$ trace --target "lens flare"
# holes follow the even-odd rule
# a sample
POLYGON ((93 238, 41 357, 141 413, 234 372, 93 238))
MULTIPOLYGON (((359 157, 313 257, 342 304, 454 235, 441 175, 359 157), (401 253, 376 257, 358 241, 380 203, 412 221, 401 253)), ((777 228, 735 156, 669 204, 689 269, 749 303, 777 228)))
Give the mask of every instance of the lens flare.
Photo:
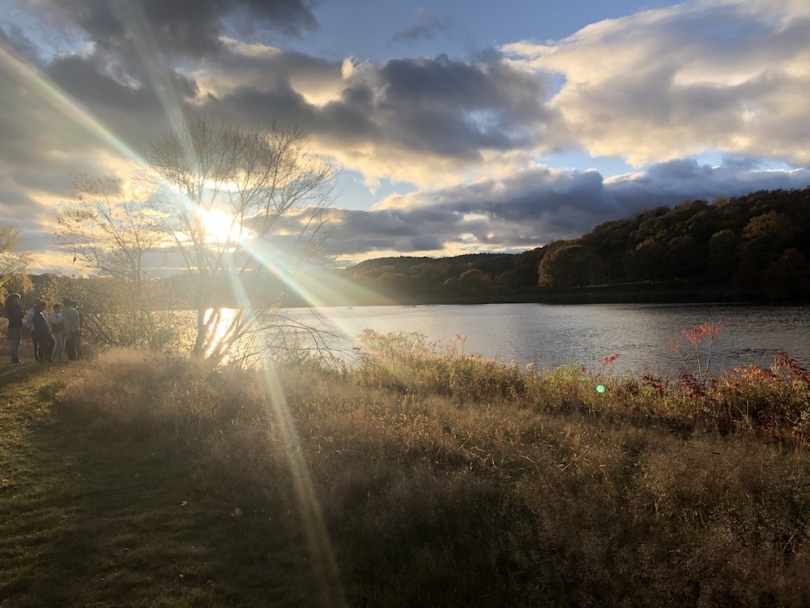
MULTIPOLYGON (((344 606, 342 585, 331 544, 309 473, 294 423, 278 378, 270 365, 264 365, 263 370, 268 401, 280 425, 313 560, 313 568, 322 587, 323 595, 331 605, 344 606)), ((173 188, 122 140, 78 102, 70 97, 45 75, 32 66, 20 55, 0 42, 0 68, 9 75, 11 81, 31 94, 105 144, 147 172, 158 183, 169 188, 178 204, 184 206, 189 212, 200 213, 199 209, 178 190, 173 188)), ((137 47, 141 54, 149 75, 159 95, 165 111, 177 134, 182 133, 184 128, 183 114, 174 94, 167 68, 159 56, 155 45, 149 45, 150 36, 144 19, 136 13, 124 11, 123 17, 128 17, 127 27, 139 40, 137 47)), ((255 249, 246 248, 264 265, 310 302, 317 305, 317 299, 299 286, 255 249)), ((229 275, 238 289, 240 307, 232 314, 253 316, 253 310, 237 273, 232 269, 229 275)), ((226 328, 221 340, 231 339, 226 328)), ((179 135, 180 142, 186 139, 179 135)))

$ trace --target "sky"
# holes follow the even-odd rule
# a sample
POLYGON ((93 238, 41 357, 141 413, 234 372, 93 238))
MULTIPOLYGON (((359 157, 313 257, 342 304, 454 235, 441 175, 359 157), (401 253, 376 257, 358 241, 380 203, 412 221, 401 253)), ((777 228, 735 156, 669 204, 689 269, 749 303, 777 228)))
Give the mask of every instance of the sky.
POLYGON ((330 159, 339 170, 334 207, 342 211, 324 248, 339 264, 392 255, 445 256, 471 252, 516 252, 579 236, 606 221, 624 218, 650 207, 739 195, 760 189, 803 188, 810 185, 810 3, 806 0, 699 0, 677 3, 660 0, 435 0, 428 4, 409 0, 0 0, 0 221, 21 229, 21 247, 34 255, 33 271, 66 271, 67 258, 55 248, 56 221, 77 175, 120 175, 139 159, 139 151, 179 122, 203 115, 251 129, 271 121, 305 128, 311 150, 330 159))

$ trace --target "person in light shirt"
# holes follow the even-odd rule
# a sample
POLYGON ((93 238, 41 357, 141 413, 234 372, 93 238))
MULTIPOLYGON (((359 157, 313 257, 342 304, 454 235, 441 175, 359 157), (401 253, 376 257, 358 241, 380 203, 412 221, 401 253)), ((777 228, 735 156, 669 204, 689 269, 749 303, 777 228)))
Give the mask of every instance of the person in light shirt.
POLYGON ((53 337, 55 342, 55 346, 52 355, 53 361, 61 361, 64 348, 64 321, 62 313, 62 306, 59 304, 53 304, 53 310, 48 318, 50 324, 53 337))
POLYGON ((81 332, 79 312, 75 308, 76 302, 66 297, 63 301, 63 311, 62 311, 64 326, 64 332, 66 339, 66 348, 69 360, 81 359, 81 332))

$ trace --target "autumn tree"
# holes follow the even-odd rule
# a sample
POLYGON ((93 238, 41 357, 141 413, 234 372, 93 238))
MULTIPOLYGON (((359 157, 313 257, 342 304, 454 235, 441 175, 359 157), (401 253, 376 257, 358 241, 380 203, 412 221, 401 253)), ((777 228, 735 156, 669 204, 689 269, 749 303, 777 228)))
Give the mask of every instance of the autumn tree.
POLYGON ((732 230, 725 229, 716 232, 712 235, 708 243, 708 253, 706 269, 706 276, 712 280, 728 281, 733 274, 736 261, 736 255, 739 238, 732 230))
POLYGON ((458 278, 458 284, 459 288, 468 294, 480 296, 488 294, 492 284, 492 280, 490 276, 479 269, 473 268, 462 273, 458 278))
POLYGON ((764 270, 769 263, 777 259, 796 235, 803 229, 793 222, 789 216, 783 213, 772 210, 752 218, 743 229, 740 247, 740 254, 743 260, 749 262, 758 270, 764 270))
POLYGON ((806 260, 806 256, 793 247, 784 251, 777 260, 770 263, 763 276, 764 290, 766 295, 773 298, 787 298, 798 295, 806 295, 810 290, 808 284, 810 277, 810 266, 806 260))
POLYGON ((696 276, 702 273, 705 265, 705 258, 701 255, 694 238, 688 235, 680 235, 669 240, 664 257, 665 266, 660 271, 664 278, 687 278, 696 276))
POLYGON ((751 218, 743 228, 737 250, 738 258, 737 266, 732 281, 734 285, 747 289, 760 289, 763 285, 764 273, 770 263, 776 260, 786 248, 789 248, 795 237, 803 229, 796 225, 787 214, 772 210, 751 218))
POLYGON ((662 278, 661 271, 665 266, 665 262, 667 254, 667 250, 663 243, 651 237, 647 237, 631 251, 627 253, 624 259, 624 267, 626 275, 632 281, 659 280, 662 278))
POLYGON ((397 297, 408 296, 411 285, 411 279, 403 273, 385 271, 377 280, 378 284, 388 295, 397 297))
POLYGON ((603 278, 601 263, 598 257, 586 247, 576 244, 571 244, 557 248, 544 256, 539 265, 538 274, 539 285, 545 287, 564 288, 585 286, 600 282, 603 278))
POLYGON ((22 277, 30 261, 30 256, 26 253, 17 250, 19 231, 12 225, 0 226, 0 295, 6 291, 5 286, 16 277, 22 277))
POLYGON ((278 302, 257 297, 256 288, 267 273, 277 274, 293 291, 306 263, 318 255, 323 238, 327 235, 327 209, 331 203, 334 171, 329 163, 307 152, 305 132, 295 127, 282 127, 274 123, 260 129, 243 129, 201 118, 158 138, 144 154, 159 190, 153 201, 165 236, 172 241, 191 284, 195 318, 193 354, 216 363, 228 356, 235 344, 256 341, 264 332, 290 326, 286 320, 278 318, 278 302), (227 310, 218 286, 227 280, 239 301, 236 309, 227 310))

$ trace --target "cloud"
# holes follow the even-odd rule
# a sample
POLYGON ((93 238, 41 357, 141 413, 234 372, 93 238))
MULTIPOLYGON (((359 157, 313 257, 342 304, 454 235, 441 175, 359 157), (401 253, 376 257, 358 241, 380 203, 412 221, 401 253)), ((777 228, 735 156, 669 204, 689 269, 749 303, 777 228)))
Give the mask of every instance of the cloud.
POLYGON ((625 157, 634 165, 680 158, 710 150, 775 158, 793 164, 810 165, 810 148, 805 144, 810 133, 810 109, 805 92, 810 89, 810 16, 807 3, 791 2, 706 1, 643 12, 629 17, 594 24, 561 41, 544 45, 523 42, 502 47, 518 67, 559 74, 565 82, 550 104, 564 118, 573 140, 592 154, 625 157))
POLYGON ((443 33, 450 31, 452 27, 452 20, 446 17, 443 18, 430 13, 424 9, 420 9, 417 13, 417 25, 411 27, 397 32, 393 35, 389 41, 389 45, 399 42, 412 42, 420 40, 429 40, 434 38, 436 34, 443 33))
POLYGON ((509 179, 485 180, 472 184, 392 198, 382 207, 374 210, 346 212, 326 246, 327 251, 347 260, 399 251, 424 255, 441 255, 477 251, 507 251, 537 247, 555 240, 578 238, 603 222, 628 217, 656 205, 674 205, 685 200, 713 200, 717 197, 740 196, 759 189, 804 188, 810 184, 810 170, 778 171, 751 170, 739 173, 735 167, 701 165, 691 158, 651 166, 648 171, 605 179, 596 171, 563 171, 540 166, 516 174, 509 179))
POLYGON ((542 135, 553 130, 553 113, 545 106, 546 92, 544 81, 535 75, 508 66, 498 54, 490 54, 473 61, 444 57, 392 60, 380 65, 327 62, 254 45, 250 48, 232 45, 227 52, 208 59, 204 68, 191 74, 206 96, 197 103, 201 111, 252 126, 270 119, 304 126, 321 151, 336 158, 343 166, 363 172, 370 179, 390 178, 424 185, 447 180, 461 182, 467 170, 481 165, 489 153, 503 154, 548 148, 542 135))
POLYGON ((100 49, 127 55, 130 47, 139 43, 132 38, 147 31, 163 52, 172 52, 197 57, 219 50, 222 45, 221 36, 238 31, 243 37, 264 30, 275 30, 287 36, 300 36, 303 31, 317 29, 317 21, 308 2, 300 0, 142 0, 138 2, 98 0, 44 0, 38 5, 52 8, 51 18, 62 25, 71 24, 85 33, 100 49))
POLYGON ((4 24, 0 29, 0 46, 5 45, 17 52, 33 65, 42 65, 42 61, 38 48, 23 32, 19 27, 14 24, 4 24))

